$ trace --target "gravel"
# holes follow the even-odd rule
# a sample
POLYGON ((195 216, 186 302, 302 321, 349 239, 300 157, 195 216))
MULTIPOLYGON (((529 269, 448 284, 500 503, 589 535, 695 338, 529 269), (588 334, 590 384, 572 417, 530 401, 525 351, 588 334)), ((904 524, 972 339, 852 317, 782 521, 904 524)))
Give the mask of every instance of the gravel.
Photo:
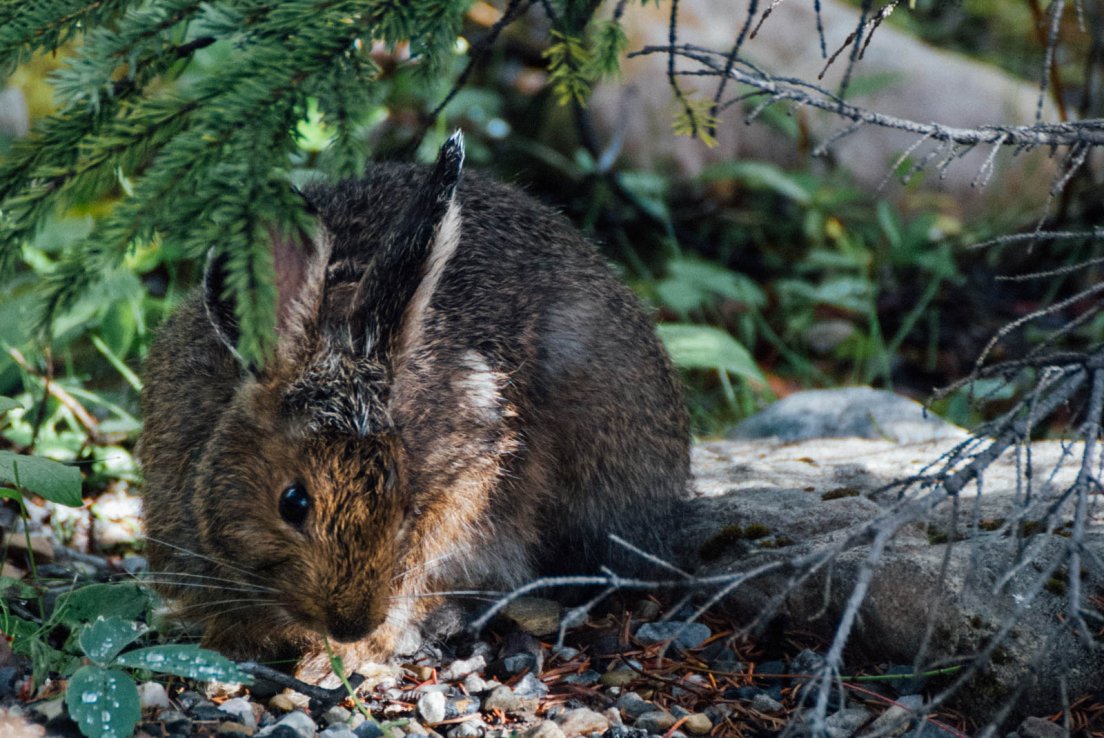
POLYGON ((700 645, 709 638, 712 634, 708 626, 697 622, 665 621, 666 622, 646 623, 638 628, 635 634, 637 641, 644 645, 651 645, 671 641, 675 644, 684 648, 694 648, 700 645))

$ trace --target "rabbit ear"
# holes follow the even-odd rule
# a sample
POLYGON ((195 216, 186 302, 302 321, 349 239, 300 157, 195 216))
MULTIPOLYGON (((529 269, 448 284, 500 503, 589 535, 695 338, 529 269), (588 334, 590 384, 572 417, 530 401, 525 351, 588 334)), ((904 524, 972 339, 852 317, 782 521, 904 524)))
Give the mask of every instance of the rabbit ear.
MULTIPOLYGON (((325 275, 325 266, 329 251, 328 234, 314 240, 301 231, 282 232, 270 227, 269 234, 272 249, 277 297, 276 331, 277 337, 277 356, 285 359, 295 346, 301 345, 304 331, 317 312, 325 275)), ((227 288, 227 272, 228 254, 218 254, 210 249, 204 276, 203 295, 208 318, 218 339, 237 359, 244 369, 255 376, 259 376, 264 368, 245 360, 236 347, 241 334, 235 311, 235 303, 227 288)))
POLYGON ((464 158, 463 135, 458 130, 441 147, 435 166, 422 189, 411 203, 373 259, 357 287, 351 309, 350 322, 355 349, 365 357, 386 358, 395 348, 393 344, 401 321, 408 325, 419 324, 433 286, 441 269, 458 244, 460 228, 460 207, 454 195, 461 176, 464 158))

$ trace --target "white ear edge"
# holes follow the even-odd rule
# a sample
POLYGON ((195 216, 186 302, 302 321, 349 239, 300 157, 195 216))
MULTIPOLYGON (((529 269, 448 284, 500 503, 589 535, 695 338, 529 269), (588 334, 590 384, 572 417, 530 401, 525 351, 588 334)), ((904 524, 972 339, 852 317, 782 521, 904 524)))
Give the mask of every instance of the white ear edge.
POLYGON ((333 238, 329 231, 319 225, 317 236, 310 241, 314 251, 308 258, 308 263, 302 288, 290 302, 287 308, 286 322, 291 329, 280 333, 277 351, 282 359, 291 359, 302 340, 305 327, 314 321, 318 313, 323 294, 327 271, 333 247, 333 238))
POLYGON ((444 216, 438 225, 424 275, 411 300, 403 317, 401 333, 398 338, 398 355, 401 359, 410 355, 422 342, 426 318, 432 298, 439 284, 448 262, 459 245, 462 228, 461 206, 454 195, 444 216))

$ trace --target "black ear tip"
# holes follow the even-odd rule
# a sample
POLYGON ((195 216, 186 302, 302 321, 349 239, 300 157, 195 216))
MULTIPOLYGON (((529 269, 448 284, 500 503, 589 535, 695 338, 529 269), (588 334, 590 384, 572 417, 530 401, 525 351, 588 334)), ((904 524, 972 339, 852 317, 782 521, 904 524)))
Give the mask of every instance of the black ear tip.
POLYGON ((458 179, 463 166, 465 156, 464 147, 464 139, 462 130, 457 129, 441 147, 438 158, 438 166, 446 175, 448 179, 458 179))

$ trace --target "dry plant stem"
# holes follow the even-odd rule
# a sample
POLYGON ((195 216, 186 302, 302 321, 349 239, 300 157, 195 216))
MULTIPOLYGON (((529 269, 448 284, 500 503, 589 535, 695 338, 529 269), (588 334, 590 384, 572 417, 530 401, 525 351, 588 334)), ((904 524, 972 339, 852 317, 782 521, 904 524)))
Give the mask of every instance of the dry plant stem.
MULTIPOLYGON (((306 683, 280 671, 256 662, 246 661, 238 664, 243 671, 255 677, 264 679, 283 687, 292 689, 326 706, 331 706, 344 700, 348 695, 344 685, 329 689, 306 683)), ((364 679, 360 674, 354 674, 348 678, 349 684, 355 689, 364 679)))
MULTIPOLYGON (((999 144, 1024 149, 1043 147, 1065 147, 1077 144, 1096 146, 1104 145, 1104 120, 1094 119, 1064 123, 1041 123, 1028 126, 1008 126, 996 125, 973 128, 952 127, 936 123, 922 123, 874 112, 846 102, 836 94, 820 86, 801 79, 771 75, 757 68, 745 60, 739 60, 749 71, 734 67, 727 73, 731 79, 754 88, 771 98, 770 103, 789 101, 834 113, 849 120, 910 132, 936 140, 970 146, 999 144)), ((724 72, 724 54, 688 43, 673 48, 668 46, 649 46, 628 55, 632 57, 657 53, 678 55, 700 63, 705 69, 680 73, 689 76, 721 76, 724 72)))
POLYGON ((73 415, 85 430, 89 440, 95 445, 105 445, 110 441, 100 432, 98 421, 80 402, 48 377, 41 375, 35 370, 18 349, 9 348, 8 353, 16 364, 21 368, 44 383, 44 391, 57 400, 73 415))

